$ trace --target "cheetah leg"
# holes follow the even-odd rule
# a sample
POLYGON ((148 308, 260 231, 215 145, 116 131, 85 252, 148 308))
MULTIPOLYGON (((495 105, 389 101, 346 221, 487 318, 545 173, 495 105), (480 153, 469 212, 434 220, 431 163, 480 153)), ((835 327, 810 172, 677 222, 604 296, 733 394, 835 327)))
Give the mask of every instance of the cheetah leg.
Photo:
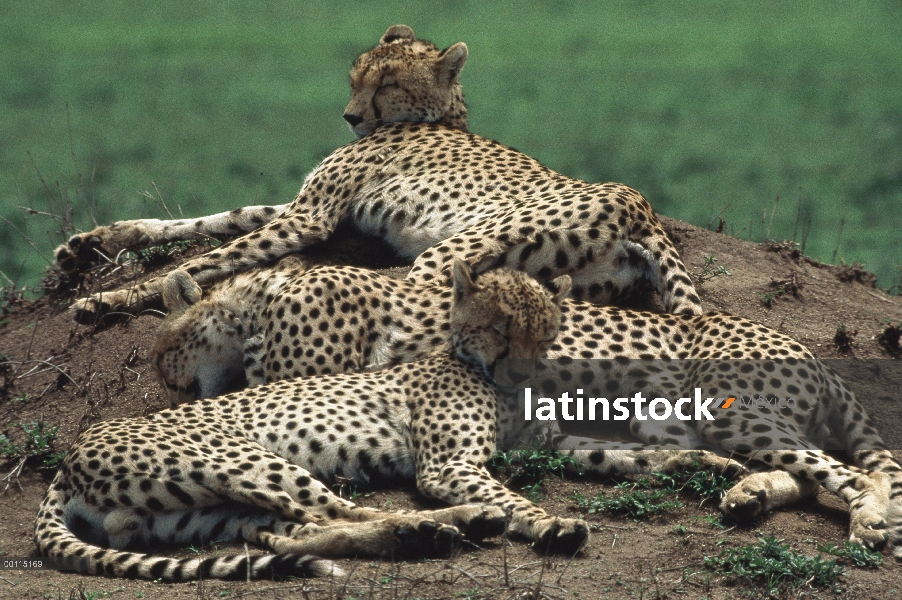
POLYGON ((683 442, 697 441, 696 450, 687 445, 666 443, 658 445, 614 442, 566 434, 561 432, 555 420, 545 437, 549 440, 549 448, 565 454, 574 460, 571 470, 581 473, 594 473, 604 475, 647 474, 656 472, 667 473, 701 470, 722 474, 732 480, 747 474, 745 467, 736 461, 697 447, 705 443, 693 432, 683 442))
POLYGON ((447 283, 451 281, 451 266, 457 258, 472 266, 476 274, 502 267, 523 271, 543 282, 549 281, 563 275, 571 275, 575 284, 571 290, 571 296, 580 299, 592 293, 599 303, 608 303, 617 296, 617 290, 627 287, 646 276, 649 267, 644 260, 629 262, 626 245, 637 246, 629 242, 619 241, 617 235, 605 230, 562 229, 536 232, 511 242, 506 232, 504 242, 499 238, 502 234, 478 225, 467 229, 427 250, 415 262, 406 279, 419 283, 447 283))
POLYGON ((647 474, 659 472, 668 474, 682 472, 703 470, 723 475, 730 479, 736 479, 748 472, 740 463, 704 450, 680 450, 669 448, 656 449, 645 446, 629 448, 586 449, 591 443, 579 441, 580 448, 567 449, 567 443, 559 449, 576 462, 575 469, 583 473, 594 473, 604 475, 647 474))
POLYGON ((704 312, 690 276, 675 247, 649 206, 649 223, 641 227, 633 227, 630 233, 630 240, 644 248, 648 263, 655 275, 651 278, 661 295, 666 311, 673 314, 700 315, 704 312))
POLYGON ((257 527, 246 533, 249 540, 269 548, 280 554, 314 554, 322 557, 402 555, 415 557, 430 556, 449 556, 460 544, 462 536, 456 528, 421 515, 397 513, 393 514, 382 514, 380 519, 362 523, 339 523, 320 524, 312 523, 300 524, 288 521, 279 521, 273 529, 257 527))
MULTIPOLYGON (((399 539, 410 545, 414 536, 424 536, 420 543, 439 551, 449 547, 448 539, 457 540, 462 531, 474 539, 500 534, 504 528, 504 512, 493 506, 472 505, 429 511, 388 513, 358 506, 332 493, 323 483, 312 477, 308 471, 249 443, 245 448, 234 446, 234 451, 261 454, 259 464, 223 481, 218 478, 209 479, 200 484, 179 483, 178 487, 193 497, 212 492, 219 498, 226 498, 273 512, 304 526, 313 525, 302 532, 303 539, 320 540, 334 532, 336 536, 335 547, 340 548, 346 536, 358 536, 361 544, 370 544, 367 548, 354 546, 345 554, 358 552, 370 554, 383 552, 399 539), (387 531, 394 531, 394 537, 387 537, 387 531), (332 524, 339 528, 328 529, 332 524)), ((306 546, 295 545, 289 549, 284 546, 272 546, 279 552, 304 553, 306 546)), ((308 551, 323 554, 317 548, 308 551)))
POLYGON ((503 266, 525 272, 545 283, 562 275, 570 275, 572 279, 570 296, 578 300, 585 300, 598 304, 610 304, 619 300, 644 281, 651 281, 663 295, 663 288, 656 279, 653 258, 644 248, 609 231, 593 229, 548 230, 537 234, 528 240, 505 249, 499 256, 478 256, 475 269, 479 272, 503 266))
MULTIPOLYGON (((889 498, 887 475, 876 472, 866 473, 858 469, 848 467, 816 449, 768 451, 754 456, 771 467, 783 469, 804 483, 798 484, 802 494, 806 490, 818 483, 847 502, 850 508, 850 541, 861 543, 871 548, 883 545, 887 540, 886 518, 889 498)), ((747 514, 758 514, 766 509, 753 507, 747 504, 742 510, 747 514)), ((726 444, 735 448, 736 443, 726 444)), ((799 439, 799 447, 805 447, 799 439)), ((755 501, 749 496, 750 503, 755 501)))
POLYGON ((843 443, 845 451, 852 456, 854 463, 860 468, 885 474, 889 480, 888 505, 886 514, 890 548, 895 558, 902 559, 902 467, 885 445, 875 425, 854 394, 840 377, 824 364, 812 361, 806 366, 820 368, 827 382, 829 393, 834 405, 843 409, 831 411, 831 428, 843 443))
POLYGON ((471 503, 487 504, 503 509, 511 518, 507 529, 532 541, 536 549, 543 552, 575 553, 588 541, 589 531, 587 524, 583 520, 553 517, 526 499, 509 490, 493 479, 483 466, 460 460, 452 460, 437 468, 433 467, 417 473, 417 487, 424 495, 456 505, 471 503))
POLYGON ((326 557, 348 556, 353 554, 382 555, 389 553, 412 556, 433 555, 446 556, 460 544, 462 531, 470 539, 476 541, 500 535, 506 530, 506 514, 499 507, 467 504, 443 509, 420 511, 413 513, 379 513, 379 519, 368 523, 362 530, 360 523, 299 524, 285 521, 273 530, 258 529, 259 542, 280 553, 309 554, 326 557))
MULTIPOLYGON (((286 255, 300 250, 329 237, 338 221, 338 215, 318 221, 301 219, 289 210, 287 214, 273 220, 251 233, 226 243, 198 257, 186 261, 179 268, 189 273, 199 286, 206 287, 239 271, 273 262, 286 255)), ((77 320, 90 320, 108 311, 135 312, 161 300, 164 276, 154 278, 129 288, 99 293, 77 300, 70 308, 77 320)))
POLYGON ((701 314, 700 302, 688 277, 678 255, 673 267, 658 264, 655 254, 633 241, 624 239, 604 228, 544 230, 511 243, 508 232, 502 243, 499 233, 486 231, 484 226, 478 225, 467 229, 427 250, 416 261, 406 279, 421 283, 449 282, 452 260, 459 258, 471 265, 477 273, 503 267, 520 270, 544 282, 563 275, 571 275, 573 282, 570 296, 600 304, 615 303, 644 281, 649 281, 661 295, 667 310, 674 313, 701 314), (662 278, 662 271, 668 275, 662 278))
POLYGON ((285 213, 290 204, 273 206, 250 206, 195 219, 162 220, 148 219, 121 221, 72 236, 66 243, 59 246, 54 253, 56 266, 65 272, 80 272, 104 262, 111 261, 122 251, 140 249, 173 241, 218 239, 252 231, 285 213))
POLYGON ((728 491, 721 503, 720 508, 724 513, 737 520, 748 520, 780 507, 795 503, 816 494, 820 486, 815 480, 797 478, 784 470, 751 473, 728 491))

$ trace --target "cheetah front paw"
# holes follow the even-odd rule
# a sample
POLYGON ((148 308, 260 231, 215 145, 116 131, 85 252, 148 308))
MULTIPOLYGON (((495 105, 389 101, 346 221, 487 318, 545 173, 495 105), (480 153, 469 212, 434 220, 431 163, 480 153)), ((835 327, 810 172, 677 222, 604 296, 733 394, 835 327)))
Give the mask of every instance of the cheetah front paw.
POLYGON ((69 308, 69 312, 76 321, 82 323, 90 323, 94 322, 101 316, 111 312, 124 310, 127 304, 128 294, 114 291, 105 293, 97 294, 75 300, 69 308))
POLYGON ((850 532, 849 541, 863 545, 869 548, 880 548, 888 541, 888 532, 886 518, 889 506, 890 486, 890 479, 885 473, 877 472, 870 472, 866 480, 870 485, 870 489, 863 490, 860 498, 853 502, 850 512, 850 532))
POLYGON ((542 520, 537 524, 533 546, 538 551, 552 553, 574 554, 585 545, 589 537, 589 527, 585 521, 578 519, 555 518, 542 520))
POLYGON ((681 452, 666 461, 663 471, 669 473, 684 471, 695 471, 700 469, 719 474, 731 480, 738 479, 748 474, 748 470, 740 463, 727 457, 723 457, 708 451, 699 450, 690 452, 681 452))
POLYGON ((507 515, 500 507, 489 505, 468 504, 428 512, 430 517, 440 522, 455 526, 471 541, 479 541, 489 537, 495 537, 503 534, 507 525, 507 515))
POLYGON ((448 556, 460 546, 463 536, 456 527, 431 520, 423 520, 415 524, 405 524, 398 526, 393 533, 398 541, 397 552, 406 556, 418 557, 427 556, 438 556, 443 557, 448 556))
POLYGON ((878 549, 883 547, 886 543, 888 539, 888 532, 885 521, 882 515, 871 512, 856 511, 851 520, 850 525, 850 529, 849 542, 856 543, 871 549, 878 549))
POLYGON ((121 251, 147 247, 152 241, 142 228, 127 222, 123 222, 107 226, 102 226, 88 232, 74 235, 64 244, 58 246, 54 253, 56 266, 65 273, 76 273, 85 271, 99 264, 113 261, 121 251))
POLYGON ((799 479, 784 471, 769 471, 750 474, 727 492, 720 506, 721 511, 733 519, 741 521, 750 520, 781 506, 787 505, 816 493, 820 485, 815 481, 799 479))

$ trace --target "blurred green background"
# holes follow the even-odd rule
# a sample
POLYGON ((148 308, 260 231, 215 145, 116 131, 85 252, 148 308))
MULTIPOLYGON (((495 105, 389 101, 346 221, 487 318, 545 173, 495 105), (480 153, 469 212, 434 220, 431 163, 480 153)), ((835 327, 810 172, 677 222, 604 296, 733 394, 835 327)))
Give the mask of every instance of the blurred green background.
POLYGON ((806 254, 827 261, 859 262, 878 274, 883 289, 899 284, 902 246, 902 4, 899 0, 782 2, 693 1, 625 2, 509 1, 495 7, 484 1, 447 0, 442 3, 146 0, 82 2, 0 2, 0 216, 0 272, 22 284, 35 285, 61 236, 56 220, 23 212, 19 205, 60 215, 71 205, 78 228, 127 218, 166 217, 160 197, 173 215, 197 216, 251 204, 279 204, 292 200, 306 173, 333 149, 354 139, 340 116, 349 96, 347 72, 354 57, 374 45, 388 26, 404 22, 442 47, 465 40, 471 53, 462 77, 470 109, 472 131, 523 151, 564 174, 593 181, 621 181, 641 190, 660 213, 712 228, 723 218, 724 232, 755 241, 771 238, 804 241, 806 254))

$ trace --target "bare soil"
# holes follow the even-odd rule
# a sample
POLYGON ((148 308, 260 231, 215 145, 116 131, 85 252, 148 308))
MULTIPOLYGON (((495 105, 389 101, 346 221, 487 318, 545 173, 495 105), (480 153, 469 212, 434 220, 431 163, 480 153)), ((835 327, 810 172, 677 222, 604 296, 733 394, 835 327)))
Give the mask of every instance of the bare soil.
MULTIPOLYGON (((338 560, 348 576, 307 581, 205 582, 170 584, 113 579, 52 571, 0 570, 0 598, 327 598, 722 598, 767 596, 767 590, 714 575, 702 567, 703 556, 718 553, 723 544, 735 546, 754 543, 760 535, 773 533, 804 554, 815 554, 817 543, 842 545, 847 536, 848 513, 843 503, 825 491, 816 500, 781 510, 749 525, 720 527, 711 523, 720 514, 714 506, 683 498, 684 507, 638 522, 605 514, 586 516, 596 528, 589 543, 576 557, 544 556, 520 540, 491 540, 480 548, 466 545, 455 559, 399 563, 388 560, 338 560), (673 529, 681 524, 687 530, 680 536, 673 529)), ((697 284, 706 308, 738 314, 790 335, 814 350, 822 358, 850 358, 850 375, 864 381, 899 376, 898 348, 877 339, 889 323, 902 323, 902 300, 873 288, 873 276, 857 268, 819 264, 801 255, 789 244, 752 244, 670 219, 664 220, 691 273, 702 273, 709 255, 732 274, 720 274, 697 284), (767 307, 761 295, 783 290, 767 307)), ((84 427, 99 420, 145 414, 164 408, 166 401, 147 360, 158 322, 150 314, 97 325, 76 324, 66 312, 68 301, 47 296, 37 301, 17 303, 0 321, 0 363, 0 431, 21 442, 21 431, 7 424, 41 420, 60 427, 56 448, 64 451, 84 427)), ((32 520, 52 474, 29 462, 18 476, 0 482, 0 559, 33 556, 32 520)), ((385 248, 347 232, 312 253, 324 261, 387 268, 398 276, 405 272, 385 248)), ((840 580, 845 598, 890 598, 902 592, 902 570, 888 557, 883 567, 872 570, 849 567, 840 580)), ((554 515, 578 515, 570 496, 575 488, 587 496, 613 492, 613 481, 547 479, 539 504, 554 515)), ((891 448, 902 449, 902 403, 897 391, 902 382, 870 399, 868 405, 891 448)), ((374 490, 357 498, 361 504, 392 509, 430 506, 410 488, 374 490)), ((109 285, 145 278, 148 273, 123 268, 94 280, 109 285)), ((777 594, 788 597, 836 597, 829 589, 802 588, 777 594)), ((242 547, 223 546, 198 549, 206 554, 244 552, 242 547)), ((0 477, 12 471, 16 462, 0 463, 0 477)), ((184 256, 154 268, 170 269, 184 256)), ((194 550, 178 549, 183 556, 194 550)))

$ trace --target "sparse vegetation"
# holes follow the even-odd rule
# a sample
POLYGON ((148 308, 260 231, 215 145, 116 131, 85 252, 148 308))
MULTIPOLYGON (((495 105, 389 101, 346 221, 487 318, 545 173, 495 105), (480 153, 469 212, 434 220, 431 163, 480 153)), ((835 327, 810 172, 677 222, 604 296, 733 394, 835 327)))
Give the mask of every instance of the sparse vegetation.
POLYGON ((845 568, 837 564, 837 560, 825 560, 820 555, 808 556, 797 553, 790 549, 789 545, 772 535, 759 538, 758 544, 739 547, 726 547, 716 556, 704 556, 705 567, 719 574, 734 578, 746 583, 764 587, 766 595, 774 595, 786 590, 794 590, 806 585, 818 587, 826 587, 838 594, 841 590, 838 580, 845 568))
POLYGON ((785 277, 779 279, 771 277, 770 286, 775 289, 780 289, 782 293, 788 293, 796 298, 800 298, 804 284, 802 282, 798 273, 794 271, 790 271, 785 277))
POLYGON ((66 452, 57 452, 53 450, 54 442, 59 430, 59 426, 51 426, 43 421, 36 422, 12 423, 7 426, 20 429, 25 433, 25 441, 21 444, 12 444, 6 435, 0 435, 0 456, 8 460, 20 458, 31 459, 38 459, 43 467, 50 468, 56 468, 64 457, 66 452))
POLYGON ((489 468, 505 475, 504 485, 521 490, 531 500, 536 502, 542 498, 540 494, 545 476, 553 475, 563 479, 568 466, 576 470, 577 465, 573 459, 560 453, 546 450, 531 450, 521 449, 504 452, 496 452, 489 461, 489 468))
POLYGON ((591 514, 603 512, 626 516, 636 520, 640 520, 661 512, 680 508, 684 505, 678 500, 665 500, 665 498, 672 495, 674 491, 667 489, 648 489, 647 478, 641 478, 636 482, 621 482, 614 487, 623 493, 613 496, 608 496, 602 491, 593 498, 589 498, 578 491, 574 491, 569 498, 579 509, 591 514))
POLYGON ((7 434, 0 434, 0 460, 5 462, 16 461, 15 467, 4 477, 0 481, 5 481, 5 489, 8 489, 13 480, 17 481, 24 466, 29 462, 36 463, 38 468, 47 469, 56 469, 65 457, 66 452, 54 451, 54 443, 59 430, 59 426, 51 426, 42 420, 37 422, 30 422, 10 423, 8 427, 20 429, 24 434, 24 441, 18 444, 11 441, 7 434))
POLYGON ((774 300, 778 297, 786 293, 785 289, 781 289, 770 292, 763 292, 759 294, 760 297, 765 307, 771 308, 774 300))
POLYGON ((727 276, 731 276, 732 274, 727 268, 722 265, 716 265, 718 259, 712 255, 707 255, 701 271, 693 274, 700 283, 710 279, 723 275, 727 276))
POLYGON ((621 493, 610 496, 602 492, 590 499, 575 489, 569 498, 579 509, 591 514, 606 512, 622 515, 639 520, 658 513, 682 507, 682 502, 675 497, 679 495, 689 495, 702 499, 702 504, 711 499, 720 499, 735 482, 720 474, 691 469, 684 472, 671 474, 655 473, 650 477, 640 477, 634 481, 625 481, 617 483, 614 488, 621 493))
POLYGON ((689 494, 705 501, 712 500, 720 500, 725 494, 736 482, 720 473, 714 473, 700 469, 690 470, 674 474, 656 473, 654 475, 662 485, 671 492, 689 494))
POLYGON ((859 544, 846 541, 841 549, 832 544, 818 545, 816 550, 845 559, 846 559, 856 566, 862 568, 877 568, 883 564, 883 556, 880 552, 871 550, 859 544))

